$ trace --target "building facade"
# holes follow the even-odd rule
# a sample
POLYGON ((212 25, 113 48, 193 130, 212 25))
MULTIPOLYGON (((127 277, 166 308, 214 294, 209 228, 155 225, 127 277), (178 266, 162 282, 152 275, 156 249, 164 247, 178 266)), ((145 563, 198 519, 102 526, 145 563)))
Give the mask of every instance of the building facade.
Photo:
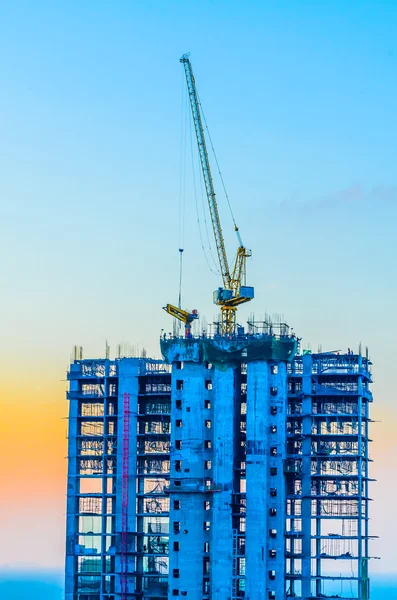
POLYGON ((264 335, 241 339, 227 348, 217 340, 172 338, 161 342, 166 362, 139 358, 76 360, 70 365, 68 398, 70 403, 69 433, 66 564, 66 600, 157 600, 181 596, 197 600, 316 598, 331 597, 369 599, 368 458, 368 434, 371 374, 369 358, 358 353, 296 354, 296 339, 286 331, 281 335, 264 335))

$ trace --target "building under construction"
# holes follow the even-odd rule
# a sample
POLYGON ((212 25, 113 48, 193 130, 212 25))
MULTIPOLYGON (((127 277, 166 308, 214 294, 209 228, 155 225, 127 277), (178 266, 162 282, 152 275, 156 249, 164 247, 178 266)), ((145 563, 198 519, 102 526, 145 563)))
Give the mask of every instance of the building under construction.
POLYGON ((70 401, 66 565, 66 600, 157 600, 182 596, 197 600, 316 598, 369 599, 368 459, 368 435, 371 373, 369 357, 358 353, 300 353, 297 340, 283 324, 278 330, 241 334, 225 343, 223 336, 161 339, 164 361, 136 358, 73 360, 68 376, 70 401))
POLYGON ((232 214, 238 245, 234 265, 229 268, 207 150, 202 113, 189 56, 182 57, 189 99, 223 285, 214 292, 214 303, 220 308, 221 318, 214 332, 191 333, 198 313, 181 309, 181 286, 178 306, 167 304, 164 310, 184 324, 184 335, 161 336, 162 360, 130 358, 84 360, 77 356, 69 368, 69 427, 66 568, 66 600, 158 600, 180 596, 195 600, 270 600, 328 598, 369 600, 368 437, 371 374, 368 354, 331 352, 314 354, 300 350, 299 341, 285 323, 250 322, 247 330, 237 324, 236 308, 254 298, 254 289, 246 284, 246 259, 250 257, 232 214))

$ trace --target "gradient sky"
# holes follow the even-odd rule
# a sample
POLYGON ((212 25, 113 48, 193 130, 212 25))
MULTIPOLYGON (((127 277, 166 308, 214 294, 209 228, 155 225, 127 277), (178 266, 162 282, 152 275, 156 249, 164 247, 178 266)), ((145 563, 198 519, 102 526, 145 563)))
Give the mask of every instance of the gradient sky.
MULTIPOLYGON (((85 356, 103 356, 106 338, 115 354, 116 344, 124 340, 159 356, 158 338, 161 328, 171 329, 172 323, 160 307, 178 299, 178 244, 185 247, 183 302, 211 320, 215 313, 211 300, 220 279, 209 271, 201 248, 190 166, 190 140, 181 171, 181 126, 184 108, 184 82, 179 57, 189 50, 199 90, 228 191, 245 244, 254 251, 248 268, 249 282, 256 287, 256 300, 239 317, 243 321, 250 310, 283 314, 307 346, 327 350, 368 345, 374 365, 373 477, 372 533, 382 536, 373 546, 373 553, 383 559, 372 564, 373 570, 395 572, 396 521, 390 507, 396 493, 397 414, 394 387, 397 328, 396 316, 397 126, 397 2, 298 1, 181 1, 17 1, 0 4, 0 154, 2 334, 0 373, 0 532, 0 566, 63 567, 67 411, 65 374, 73 344, 83 344, 85 356), (185 207, 184 236, 179 236, 181 202, 185 207), (180 196, 181 172, 186 179, 186 195, 180 196)), ((225 201, 218 195, 228 249, 236 245, 225 201)))

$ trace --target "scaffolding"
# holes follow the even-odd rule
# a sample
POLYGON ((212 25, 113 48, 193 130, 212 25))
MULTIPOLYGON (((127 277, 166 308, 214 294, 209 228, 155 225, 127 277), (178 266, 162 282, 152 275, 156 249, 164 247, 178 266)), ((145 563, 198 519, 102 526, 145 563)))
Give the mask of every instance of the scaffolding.
POLYGON ((332 353, 310 354, 296 358, 290 365, 287 431, 287 457, 298 468, 286 474, 288 495, 286 541, 287 577, 289 583, 286 597, 319 598, 333 597, 366 600, 370 597, 367 564, 370 557, 368 545, 370 539, 368 522, 369 484, 368 428, 370 423, 369 406, 373 398, 368 386, 372 382, 369 357, 350 352, 346 354, 332 353))

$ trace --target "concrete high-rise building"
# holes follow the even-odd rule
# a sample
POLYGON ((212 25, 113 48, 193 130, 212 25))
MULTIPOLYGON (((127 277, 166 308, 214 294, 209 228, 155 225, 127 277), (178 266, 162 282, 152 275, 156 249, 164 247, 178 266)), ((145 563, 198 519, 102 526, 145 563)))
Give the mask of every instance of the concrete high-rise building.
POLYGON ((277 330, 263 327, 261 333, 239 335, 232 339, 221 337, 166 338, 160 341, 165 361, 137 358, 74 360, 69 370, 70 392, 66 565, 66 600, 158 600, 180 596, 196 600, 272 599, 337 597, 364 600, 369 599, 368 458, 368 434, 371 374, 369 357, 358 353, 300 353, 297 342, 285 324, 277 330))

